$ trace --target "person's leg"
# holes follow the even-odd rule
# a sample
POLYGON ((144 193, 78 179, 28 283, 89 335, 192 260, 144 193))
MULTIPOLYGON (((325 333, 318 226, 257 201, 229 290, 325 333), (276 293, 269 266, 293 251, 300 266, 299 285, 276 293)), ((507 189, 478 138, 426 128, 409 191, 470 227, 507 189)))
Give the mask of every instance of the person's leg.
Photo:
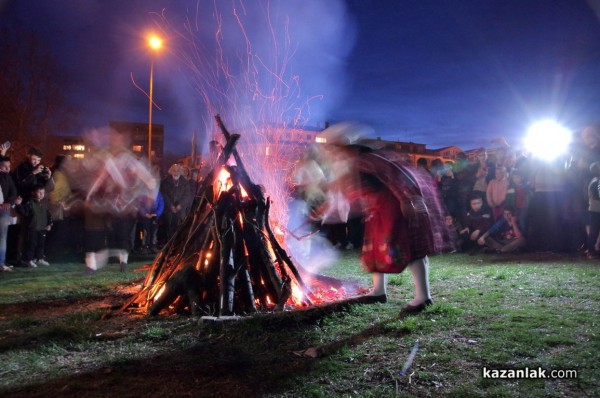
POLYGON ((44 231, 37 231, 35 232, 36 238, 36 244, 34 250, 34 258, 36 261, 43 258, 44 254, 43 245, 44 242, 41 240, 44 239, 45 241, 44 231))
POLYGON ((489 236, 485 238, 485 246, 494 250, 499 251, 503 248, 503 244, 499 242, 495 239, 489 236))
POLYGON ((387 274, 383 273, 375 272, 373 272, 372 277, 373 285, 373 289, 370 295, 377 296, 379 296, 386 295, 387 279, 387 274))
POLYGON ((597 251, 596 253, 595 245, 599 235, 600 231, 600 213, 589 211, 589 221, 590 219, 588 237, 587 241, 588 257, 593 257, 597 256, 597 251))
POLYGON ((37 245, 37 231, 28 229, 29 228, 23 228, 25 229, 23 241, 24 247, 22 258, 22 262, 24 266, 34 266, 30 264, 35 257, 35 249, 37 245))
POLYGON ((0 213, 0 266, 6 265, 6 257, 7 243, 8 231, 11 220, 10 215, 5 210, 0 213))
POLYGON ((507 253, 512 252, 521 248, 525 246, 526 242, 525 238, 521 237, 522 238, 516 238, 512 240, 503 246, 500 250, 501 253, 507 253))
POLYGON ((411 261, 408 266, 412 274, 415 288, 415 298, 406 306, 415 308, 422 307, 421 310, 427 305, 431 304, 431 297, 429 285, 429 279, 428 270, 429 264, 427 255, 423 258, 411 261))
POLYGON ((35 250, 35 258, 37 261, 38 265, 42 265, 46 266, 50 264, 45 260, 45 244, 47 233, 47 231, 36 231, 36 241, 37 239, 35 250))

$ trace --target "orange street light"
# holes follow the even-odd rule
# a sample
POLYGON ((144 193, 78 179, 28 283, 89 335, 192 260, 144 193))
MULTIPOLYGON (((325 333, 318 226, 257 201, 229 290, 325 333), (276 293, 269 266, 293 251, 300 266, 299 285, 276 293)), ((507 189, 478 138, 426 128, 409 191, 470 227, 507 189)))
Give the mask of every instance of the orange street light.
MULTIPOLYGON (((154 57, 152 57, 151 64, 150 74, 149 93, 149 111, 148 134, 148 158, 151 163, 152 159, 152 119, 153 97, 153 75, 154 57)), ((156 35, 152 35, 148 40, 148 44, 150 48, 156 52, 162 47, 162 39, 156 35)))

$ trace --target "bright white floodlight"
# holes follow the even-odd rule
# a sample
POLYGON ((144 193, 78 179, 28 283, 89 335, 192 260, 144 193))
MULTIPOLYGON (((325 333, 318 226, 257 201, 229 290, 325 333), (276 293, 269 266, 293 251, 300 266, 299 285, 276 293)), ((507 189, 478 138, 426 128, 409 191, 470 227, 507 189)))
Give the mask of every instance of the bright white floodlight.
POLYGON ((532 153, 536 157, 546 160, 554 160, 567 150, 572 138, 571 133, 568 129, 551 120, 546 120, 535 123, 531 126, 528 131, 524 141, 526 149, 532 153))

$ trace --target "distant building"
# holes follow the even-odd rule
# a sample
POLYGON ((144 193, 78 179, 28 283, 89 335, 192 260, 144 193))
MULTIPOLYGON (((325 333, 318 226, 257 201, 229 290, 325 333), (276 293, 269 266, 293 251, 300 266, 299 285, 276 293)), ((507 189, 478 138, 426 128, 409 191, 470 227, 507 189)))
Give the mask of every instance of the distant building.
MULTIPOLYGON (((110 127, 121 133, 126 133, 130 134, 132 142, 131 150, 134 152, 146 157, 148 153, 148 123, 144 123, 117 121, 111 121, 109 124, 110 127)), ((164 156, 164 125, 153 123, 152 126, 152 138, 151 142, 152 154, 152 162, 160 164, 164 156)))
POLYGON ((427 160, 427 165, 430 166, 433 160, 438 159, 442 161, 443 163, 455 161, 458 153, 463 151, 459 147, 453 146, 436 149, 427 149, 425 144, 415 143, 411 142, 391 141, 383 140, 379 137, 375 139, 366 139, 360 140, 366 144, 374 147, 380 149, 395 151, 404 156, 412 165, 416 166, 418 159, 423 158, 427 160))
POLYGON ((60 154, 73 157, 74 158, 83 159, 91 149, 84 141, 83 137, 79 136, 55 135, 49 135, 47 141, 46 150, 44 156, 44 161, 48 166, 52 166, 50 162, 54 161, 55 156, 60 154))

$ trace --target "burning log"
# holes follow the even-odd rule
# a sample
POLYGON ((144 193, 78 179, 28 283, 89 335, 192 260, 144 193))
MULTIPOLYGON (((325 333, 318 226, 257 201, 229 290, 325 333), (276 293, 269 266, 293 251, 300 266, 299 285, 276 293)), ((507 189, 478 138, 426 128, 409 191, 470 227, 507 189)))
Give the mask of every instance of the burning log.
POLYGON ((263 189, 252 182, 235 147, 240 136, 228 132, 218 115, 217 121, 227 141, 214 168, 200 185, 190 213, 154 260, 141 289, 123 308, 145 308, 151 315, 156 315, 169 306, 187 306, 192 314, 220 315, 231 315, 235 313, 251 313, 259 310, 282 310, 291 299, 294 286, 301 294, 293 299, 300 307, 312 304, 308 296, 310 289, 305 285, 301 274, 277 240, 270 227, 268 217, 271 199, 265 199, 263 189), (225 164, 232 155, 237 164, 231 167, 225 164))

